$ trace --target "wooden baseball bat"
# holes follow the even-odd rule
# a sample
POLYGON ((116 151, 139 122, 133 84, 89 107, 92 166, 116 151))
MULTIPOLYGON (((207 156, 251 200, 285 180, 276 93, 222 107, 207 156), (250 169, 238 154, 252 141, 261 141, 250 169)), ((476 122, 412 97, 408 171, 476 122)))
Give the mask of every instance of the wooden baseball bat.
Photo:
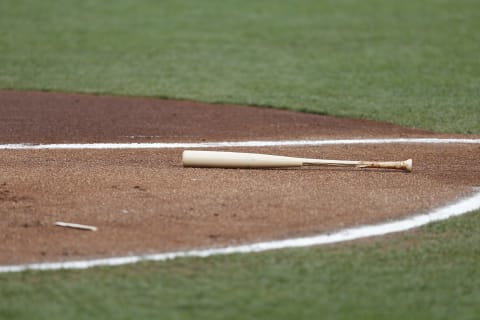
POLYGON ((374 168, 397 169, 412 172, 412 159, 401 161, 355 161, 337 160, 315 159, 281 156, 273 155, 250 153, 229 152, 215 151, 207 151, 185 150, 182 157, 183 167, 223 168, 271 168, 290 167, 313 166, 339 166, 343 167, 374 168))

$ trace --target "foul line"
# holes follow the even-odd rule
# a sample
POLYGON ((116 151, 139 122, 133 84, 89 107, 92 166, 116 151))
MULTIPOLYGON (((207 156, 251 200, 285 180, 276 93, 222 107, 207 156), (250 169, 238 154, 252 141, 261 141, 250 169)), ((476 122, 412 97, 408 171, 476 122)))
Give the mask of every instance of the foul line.
POLYGON ((260 242, 246 245, 234 246, 220 248, 162 253, 89 260, 77 261, 42 263, 5 266, 0 266, 0 273, 13 272, 19 272, 27 270, 48 270, 71 269, 84 269, 101 266, 114 266, 130 264, 146 261, 163 261, 188 257, 207 257, 211 256, 241 253, 250 253, 281 249, 304 247, 335 243, 347 241, 405 231, 425 225, 429 223, 448 219, 455 216, 459 216, 475 210, 480 209, 480 192, 477 192, 469 197, 447 206, 439 208, 427 213, 392 222, 374 225, 369 225, 341 230, 330 234, 323 234, 315 236, 274 241, 260 242))
POLYGON ((290 146, 314 146, 366 144, 480 144, 480 139, 432 138, 387 138, 383 139, 354 139, 332 140, 295 140, 273 141, 246 141, 185 143, 92 143, 58 144, 0 144, 0 150, 27 150, 58 149, 165 149, 188 148, 207 148, 230 147, 267 147, 290 146))

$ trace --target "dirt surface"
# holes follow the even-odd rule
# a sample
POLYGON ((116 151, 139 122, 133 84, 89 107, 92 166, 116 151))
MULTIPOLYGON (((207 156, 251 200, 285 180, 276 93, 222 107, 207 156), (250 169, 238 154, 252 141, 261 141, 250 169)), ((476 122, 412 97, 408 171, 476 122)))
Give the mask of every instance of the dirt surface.
MULTIPOLYGON (((318 158, 384 160, 414 159, 414 172, 408 173, 394 171, 335 168, 320 168, 249 170, 182 168, 181 163, 181 149, 139 150, 0 150, 0 264, 66 260, 222 246, 329 232, 350 226, 385 221, 425 211, 452 201, 464 195, 480 184, 480 145, 433 145, 403 144, 399 145, 354 145, 319 147, 238 148, 229 150, 318 158), (94 225, 100 229, 95 233, 53 226, 56 220, 94 225)), ((138 98, 94 96, 70 94, 0 91, 0 143, 151 142, 306 139, 377 137, 425 137, 434 135, 428 132, 370 121, 342 119, 269 109, 138 98)))
POLYGON ((331 117, 262 108, 227 105, 212 105, 203 103, 145 98, 117 97, 37 92, 0 91, 0 143, 55 143, 78 142, 139 142, 160 141, 165 142, 206 141, 283 139, 332 138, 347 138, 380 136, 384 137, 431 136, 427 131, 408 129, 399 126, 365 120, 340 119, 331 117))

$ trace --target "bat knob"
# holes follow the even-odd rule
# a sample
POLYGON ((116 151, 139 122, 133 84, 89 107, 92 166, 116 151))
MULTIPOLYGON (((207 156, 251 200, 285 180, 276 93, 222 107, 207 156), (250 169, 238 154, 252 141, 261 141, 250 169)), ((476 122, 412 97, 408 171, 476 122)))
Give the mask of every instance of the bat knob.
POLYGON ((413 167, 413 163, 412 159, 407 159, 409 160, 404 161, 404 166, 406 171, 411 172, 413 167))

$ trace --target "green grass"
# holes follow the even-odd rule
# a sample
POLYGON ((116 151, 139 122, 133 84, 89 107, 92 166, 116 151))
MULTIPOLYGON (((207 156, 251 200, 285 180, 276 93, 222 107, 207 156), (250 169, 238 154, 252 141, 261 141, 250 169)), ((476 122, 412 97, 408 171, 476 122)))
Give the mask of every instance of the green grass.
POLYGON ((376 119, 443 132, 480 133, 480 2, 473 0, 446 1, 438 0, 421 1, 355 0, 327 1, 220 0, 212 1, 181 0, 161 1, 46 1, 2 0, 0 6, 0 88, 33 89, 153 96, 271 106, 342 116, 376 119))
POLYGON ((436 223, 410 233, 356 243, 324 247, 277 251, 259 254, 222 256, 203 259, 181 259, 165 263, 148 263, 112 268, 99 268, 85 271, 33 272, 0 275, 0 319, 90 319, 94 318, 121 319, 358 319, 477 319, 480 312, 480 246, 480 211, 448 222, 436 223))
MULTIPOLYGON (((480 2, 475 0, 337 1, 236 1, 230 0, 206 1, 42 1, 2 0, 0 4, 0 88, 47 90, 164 97, 269 106, 342 116, 375 119, 442 132, 480 133, 480 2)), ((136 318, 189 319, 290 319, 295 318, 354 319, 476 319, 480 313, 480 232, 480 211, 466 216, 428 226, 414 232, 351 244, 199 259, 184 259, 163 263, 148 263, 116 268, 98 268, 84 271, 34 272, 0 275, 0 319, 83 319, 100 318, 131 319, 136 318)))

